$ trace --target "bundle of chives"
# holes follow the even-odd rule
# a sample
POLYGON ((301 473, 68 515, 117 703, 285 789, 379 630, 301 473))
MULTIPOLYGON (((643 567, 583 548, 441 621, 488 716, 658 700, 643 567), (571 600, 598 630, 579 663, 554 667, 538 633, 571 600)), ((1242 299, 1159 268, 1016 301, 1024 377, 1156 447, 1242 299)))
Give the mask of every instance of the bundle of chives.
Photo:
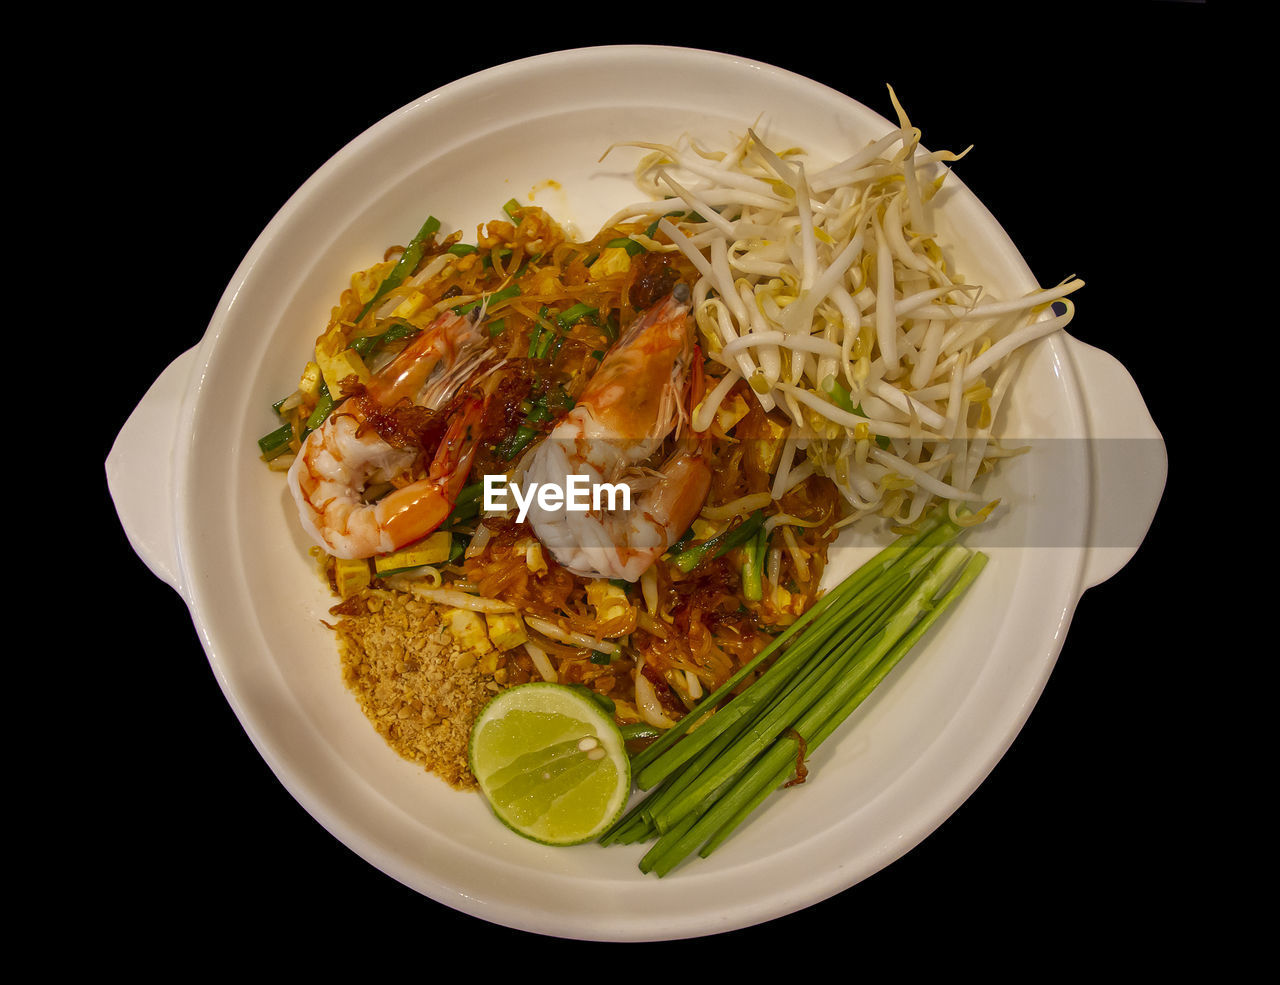
POLYGON ((962 528, 935 516, 888 546, 831 591, 757 657, 632 761, 639 788, 654 790, 600 839, 603 844, 657 840, 639 864, 642 871, 665 875, 696 850, 705 858, 774 791, 790 782, 804 756, 818 747, 861 703, 934 623, 964 592, 986 563, 986 557, 953 544, 962 528), (745 680, 766 664, 768 668, 730 701, 723 701, 745 680))

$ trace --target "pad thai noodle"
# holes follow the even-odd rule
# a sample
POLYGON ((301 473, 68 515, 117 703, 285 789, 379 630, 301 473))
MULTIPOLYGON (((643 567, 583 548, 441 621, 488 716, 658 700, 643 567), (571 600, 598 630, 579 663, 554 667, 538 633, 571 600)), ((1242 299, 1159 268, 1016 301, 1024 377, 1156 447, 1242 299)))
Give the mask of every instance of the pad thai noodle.
POLYGON ((718 149, 691 139, 610 147, 610 155, 640 148, 636 177, 644 199, 619 210, 590 241, 576 241, 541 208, 511 201, 468 242, 430 218, 412 240, 351 278, 294 391, 274 407, 282 423, 259 443, 270 466, 283 472, 338 602, 334 615, 356 613, 369 592, 406 592, 448 612, 460 634, 469 623, 502 658, 506 685, 539 679, 586 686, 612 703, 617 721, 667 729, 817 600, 831 544, 843 526, 869 516, 902 530, 941 502, 958 523, 979 523, 996 506, 977 490, 981 475, 1008 453, 993 430, 1026 344, 1066 325, 1078 279, 1015 300, 994 299, 952 267, 932 232, 931 203, 957 154, 923 152, 919 134, 899 108, 899 125, 835 165, 816 166, 801 149, 771 148, 750 129, 718 149), (583 478, 581 509, 571 508, 573 476, 583 478))

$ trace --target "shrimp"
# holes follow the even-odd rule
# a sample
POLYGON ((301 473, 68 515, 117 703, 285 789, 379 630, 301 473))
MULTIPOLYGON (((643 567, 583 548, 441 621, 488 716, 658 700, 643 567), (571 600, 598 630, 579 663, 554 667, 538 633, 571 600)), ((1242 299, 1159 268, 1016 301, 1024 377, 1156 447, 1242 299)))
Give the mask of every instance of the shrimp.
MULTIPOLYGON (((477 447, 474 439, 483 415, 484 399, 468 393, 453 412, 425 477, 397 488, 372 504, 365 501, 364 492, 371 484, 394 481, 412 467, 420 455, 419 449, 395 447, 369 426, 361 400, 347 398, 305 441, 288 473, 288 484, 296 502, 302 526, 318 545, 338 558, 365 558, 395 550, 428 535, 448 517, 468 475, 477 447)), ((476 367, 491 354, 477 319, 447 312, 439 317, 369 382, 364 392, 372 407, 386 410, 409 403, 436 411, 452 399, 476 367)))
POLYGON ((567 476, 583 475, 593 484, 625 482, 632 491, 630 510, 547 510, 535 496, 528 514, 534 533, 561 565, 578 576, 636 581, 693 522, 709 493, 711 474, 706 436, 685 438, 657 470, 640 469, 641 464, 653 456, 684 415, 681 396, 693 359, 692 320, 688 317, 691 293, 687 285, 678 284, 669 296, 652 306, 610 350, 575 405, 536 450, 526 471, 526 482, 550 483, 567 489, 567 476))

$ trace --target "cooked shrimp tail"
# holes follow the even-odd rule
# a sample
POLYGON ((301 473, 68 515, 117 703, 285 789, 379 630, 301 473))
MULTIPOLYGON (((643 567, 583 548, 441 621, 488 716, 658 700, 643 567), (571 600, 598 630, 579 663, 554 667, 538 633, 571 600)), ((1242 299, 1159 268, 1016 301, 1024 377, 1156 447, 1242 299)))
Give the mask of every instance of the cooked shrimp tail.
POLYGON ((346 401, 306 438, 287 478, 304 528, 317 544, 337 558, 362 558, 393 551, 429 534, 448 516, 470 470, 475 452, 475 436, 485 404, 480 397, 466 397, 452 414, 426 475, 414 481, 407 475, 421 456, 421 448, 394 446, 369 425, 364 406, 387 410, 407 404, 438 410, 457 395, 487 356, 486 341, 476 320, 446 311, 371 380, 362 396, 346 401), (365 492, 373 483, 394 482, 400 486, 375 502, 366 502, 365 492))
POLYGON ((386 543, 378 553, 383 553, 414 542, 436 530, 450 514, 465 483, 477 448, 475 436, 483 415, 484 401, 475 396, 466 400, 450 419, 445 436, 437 450, 426 478, 389 493, 374 505, 373 514, 376 525, 386 543))

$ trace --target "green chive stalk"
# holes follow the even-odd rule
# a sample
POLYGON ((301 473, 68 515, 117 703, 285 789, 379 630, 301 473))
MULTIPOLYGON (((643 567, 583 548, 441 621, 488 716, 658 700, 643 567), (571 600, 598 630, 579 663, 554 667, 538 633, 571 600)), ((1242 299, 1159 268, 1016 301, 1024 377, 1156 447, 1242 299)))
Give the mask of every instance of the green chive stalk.
POLYGON ((422 258, 428 241, 440 227, 439 220, 433 216, 429 216, 419 231, 412 239, 397 263, 382 282, 372 298, 362 308, 356 319, 358 325, 369 311, 390 291, 399 286, 407 277, 412 275, 422 258))
MULTIPOLYGON (((604 843, 656 840, 639 864, 642 871, 665 875, 695 851, 708 856, 772 793, 793 780, 799 756, 811 753, 855 710, 937 620, 964 593, 986 563, 986 557, 953 544, 962 529, 935 515, 914 533, 899 538, 824 597, 747 666, 632 761, 639 787, 653 791, 600 839, 604 843), (723 700, 767 658, 773 665, 730 701, 723 700)), ((753 535, 747 551, 753 554, 757 539, 753 535)))
POLYGON ((684 549, 672 558, 672 562, 684 573, 689 573, 709 558, 714 558, 722 556, 735 548, 752 541, 764 523, 764 510, 754 512, 742 523, 704 542, 684 549))
POLYGON ((760 602, 763 597, 763 571, 767 554, 768 532, 762 528, 744 550, 744 561, 741 572, 743 595, 747 601, 760 602))
POLYGON ((893 606, 900 597, 898 582, 892 583, 893 590, 876 604, 869 617, 841 640, 828 640, 825 646, 816 647, 806 666, 794 677, 785 693, 754 719, 750 734, 724 755, 679 798, 654 819, 659 829, 664 831, 687 813, 706 803, 711 794, 744 770, 816 702, 828 700, 838 681, 847 681, 852 676, 865 677, 884 651, 907 629, 918 613, 929 578, 921 576, 918 585, 905 603, 893 606), (868 646, 871 650, 867 656, 859 656, 868 646))
POLYGON ((769 748, 735 784, 719 784, 714 802, 699 814, 684 815, 649 851, 649 870, 664 876, 701 845, 707 855, 794 770, 800 741, 815 745, 835 728, 888 672, 890 666, 871 683, 871 672, 883 662, 899 660, 943 609, 946 596, 933 600, 970 556, 965 548, 953 547, 948 549, 869 645, 858 652, 854 667, 796 721, 793 729, 799 740, 787 734, 769 748), (918 620, 922 613, 928 613, 928 619, 918 620), (687 817, 697 817, 693 823, 687 823, 687 817))
MULTIPOLYGON (((856 690, 810 736, 805 734, 811 723, 799 723, 795 730, 806 742, 806 754, 812 754, 864 701, 943 613, 960 598, 987 563, 987 554, 973 553, 945 595, 935 601, 925 614, 876 666, 856 690)), ((756 792, 717 832, 701 849, 700 856, 706 857, 727 838, 729 834, 773 792, 788 782, 794 773, 799 744, 795 739, 784 737, 785 756, 780 752, 773 758, 781 763, 769 782, 755 782, 756 792)), ((844 687, 841 694, 846 694, 853 687, 844 687)), ((765 769, 760 769, 758 776, 765 776, 765 769)))
POLYGON ((817 602, 745 666, 633 760, 632 769, 640 789, 648 789, 699 752, 719 731, 771 698, 835 628, 846 624, 852 613, 874 597, 873 583, 900 565, 899 574, 939 543, 949 541, 959 533, 959 528, 934 517, 913 534, 904 535, 884 549, 817 602), (709 710, 714 709, 766 660, 773 659, 782 647, 786 648, 765 674, 716 713, 684 741, 679 741, 687 729, 709 710), (802 638, 787 646, 798 634, 802 638))

